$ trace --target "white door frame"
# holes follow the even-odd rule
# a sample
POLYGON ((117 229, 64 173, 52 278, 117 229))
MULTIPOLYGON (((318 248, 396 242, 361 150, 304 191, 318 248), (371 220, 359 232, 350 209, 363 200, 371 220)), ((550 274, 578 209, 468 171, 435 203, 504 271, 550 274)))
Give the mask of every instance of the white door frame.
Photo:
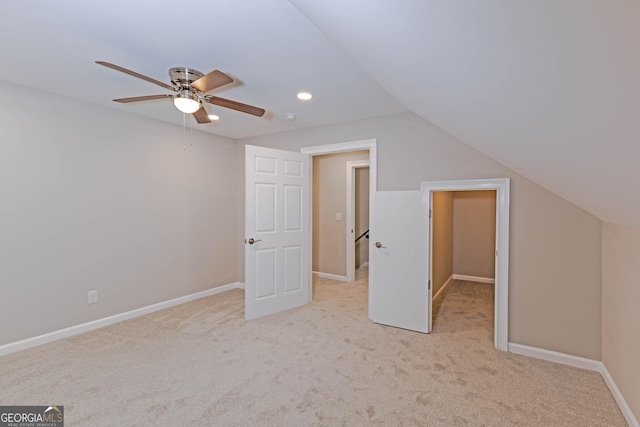
POLYGON ((370 166, 370 160, 346 161, 347 187, 347 192, 346 214, 347 218, 346 225, 346 275, 348 283, 355 281, 355 240, 358 236, 355 235, 355 198, 356 194, 355 187, 355 177, 356 169, 370 166))
MULTIPOLYGON (((463 191, 496 190, 496 245, 495 268, 495 302, 494 325, 494 344, 497 349, 508 352, 508 302, 509 280, 509 219, 510 181, 507 177, 503 179, 488 179, 430 182, 423 182, 421 187, 424 192, 428 192, 430 208, 433 209, 433 191, 463 191)), ((429 259, 429 279, 432 280, 432 259, 429 259)), ((432 245, 432 233, 430 233, 430 248, 432 245)))
MULTIPOLYGON (((373 210, 375 194, 377 190, 377 139, 368 139, 349 142, 309 147, 301 148, 300 152, 314 156, 352 151, 369 150, 370 181, 369 186, 370 193, 369 200, 370 224, 373 223, 373 210)), ((310 166, 309 183, 311 191, 309 191, 309 252, 309 266, 312 267, 313 232, 313 161, 310 161, 310 166)), ((312 297, 312 268, 309 268, 309 300, 311 303, 312 297)), ((371 277, 369 280, 369 288, 371 285, 371 277)))

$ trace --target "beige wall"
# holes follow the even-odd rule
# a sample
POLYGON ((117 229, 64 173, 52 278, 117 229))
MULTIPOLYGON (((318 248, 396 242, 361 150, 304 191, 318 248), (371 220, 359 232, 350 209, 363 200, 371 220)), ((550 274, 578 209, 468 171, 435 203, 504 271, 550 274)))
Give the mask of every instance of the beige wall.
MULTIPOLYGON (((355 199, 355 226, 354 239, 358 237, 369 228, 369 167, 355 168, 355 182, 354 186, 356 190, 355 199)), ((355 267, 359 269, 366 261, 368 264, 369 256, 369 239, 362 237, 355 245, 355 267)))
POLYGON ((432 242, 432 260, 433 264, 432 273, 433 287, 432 292, 434 296, 454 273, 453 266, 453 192, 434 192, 433 197, 432 220, 433 233, 432 242))
POLYGON ((346 162, 357 160, 365 160, 369 158, 369 151, 359 151, 355 152, 331 154, 313 157, 313 234, 312 271, 342 276, 346 276, 346 227, 347 175, 346 162), (336 220, 336 213, 341 214, 341 220, 336 220))
MULTIPOLYGON (((378 190, 419 190, 421 181, 488 178, 511 178, 511 200, 509 298, 509 341, 598 360, 601 353, 601 259, 602 222, 581 209, 530 181, 475 150, 428 122, 409 112, 395 115, 245 139, 238 142, 296 151, 304 147, 376 138, 378 145, 378 190), (576 295, 580 296, 580 304, 576 304, 576 295)), ((239 258, 238 276, 242 281, 244 264, 239 258)), ((238 168, 239 179, 243 179, 244 171, 238 168)), ((240 208, 238 215, 243 219, 244 211, 240 208)))
POLYGON ((640 227, 629 227, 605 223, 603 235, 603 274, 602 297, 602 361, 613 378, 636 418, 640 420, 640 279, 640 227))
POLYGON ((235 185, 235 149, 233 140, 193 131, 185 141, 182 128, 100 107, 0 83, 0 219, 0 326, 0 345, 54 331, 236 281, 235 252, 236 240, 235 185), (88 306, 86 293, 98 289, 99 302, 88 306), (36 120, 22 112, 32 109, 35 98, 40 112, 36 120))
POLYGON ((453 273, 458 274, 486 278, 495 278, 495 272, 496 209, 496 191, 458 191, 453 193, 453 273))

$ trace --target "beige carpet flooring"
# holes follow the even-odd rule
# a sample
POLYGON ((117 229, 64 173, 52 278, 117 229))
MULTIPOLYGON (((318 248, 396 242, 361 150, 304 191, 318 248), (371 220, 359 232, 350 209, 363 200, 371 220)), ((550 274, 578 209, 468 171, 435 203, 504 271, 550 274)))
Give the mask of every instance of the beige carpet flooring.
POLYGON ((254 321, 243 321, 243 291, 234 290, 0 358, 0 404, 65 405, 66 426, 581 426, 626 426, 625 422, 600 374, 495 350, 492 338, 492 288, 488 285, 454 281, 441 300, 436 302, 434 331, 430 336, 379 325, 367 320, 367 277, 350 284, 321 279, 316 281, 313 304, 254 321))

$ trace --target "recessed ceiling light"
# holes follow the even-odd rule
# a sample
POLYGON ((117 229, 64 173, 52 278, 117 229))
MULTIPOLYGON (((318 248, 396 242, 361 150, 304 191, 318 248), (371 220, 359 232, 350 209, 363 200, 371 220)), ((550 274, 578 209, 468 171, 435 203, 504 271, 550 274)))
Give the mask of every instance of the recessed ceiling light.
POLYGON ((220 119, 219 116, 213 114, 209 114, 211 115, 208 115, 209 119, 214 120, 212 121, 216 121, 220 119))
POLYGON ((297 94, 297 98, 301 100, 309 100, 312 98, 312 94, 307 92, 301 92, 297 94))

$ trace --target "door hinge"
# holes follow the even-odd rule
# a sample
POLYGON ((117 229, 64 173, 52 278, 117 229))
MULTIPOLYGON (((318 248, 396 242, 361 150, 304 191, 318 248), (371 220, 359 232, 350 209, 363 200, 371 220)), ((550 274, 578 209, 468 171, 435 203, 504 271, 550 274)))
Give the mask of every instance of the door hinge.
POLYGON ((428 280, 428 288, 430 291, 431 287, 431 280, 428 280))
POLYGON ((433 218, 432 217, 432 211, 433 210, 429 209, 429 219, 433 218))

